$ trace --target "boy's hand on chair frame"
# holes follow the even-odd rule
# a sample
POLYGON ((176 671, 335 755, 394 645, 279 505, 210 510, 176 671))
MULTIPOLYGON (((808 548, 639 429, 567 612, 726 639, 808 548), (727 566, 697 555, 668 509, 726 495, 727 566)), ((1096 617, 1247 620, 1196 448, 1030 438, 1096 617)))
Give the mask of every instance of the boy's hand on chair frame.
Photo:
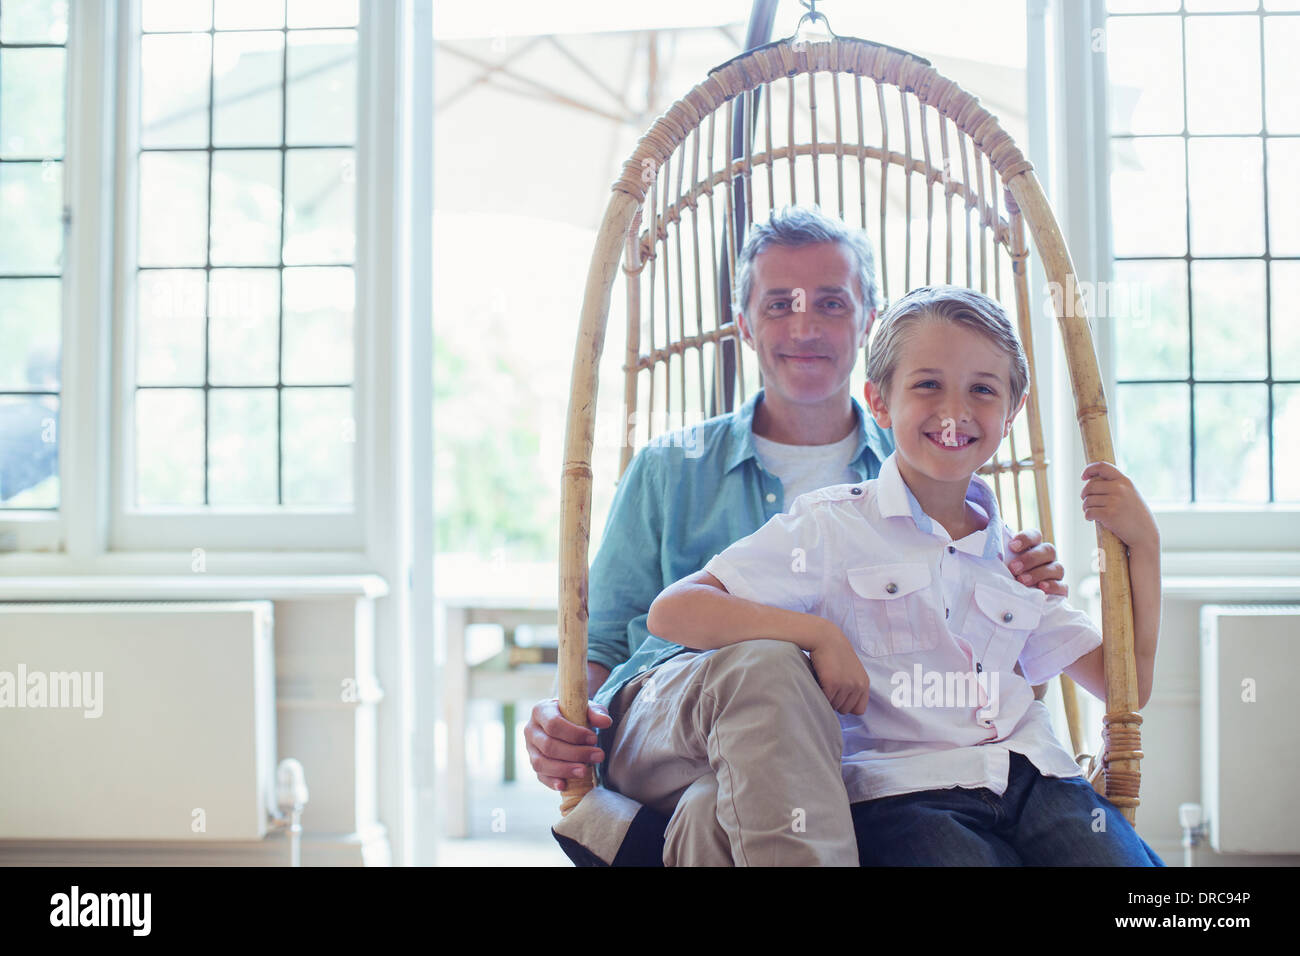
POLYGON ((1131 480, 1114 465, 1106 462, 1090 462, 1081 475, 1084 484, 1080 494, 1085 519, 1097 522, 1117 536, 1131 550, 1158 547, 1159 531, 1154 516, 1131 480))

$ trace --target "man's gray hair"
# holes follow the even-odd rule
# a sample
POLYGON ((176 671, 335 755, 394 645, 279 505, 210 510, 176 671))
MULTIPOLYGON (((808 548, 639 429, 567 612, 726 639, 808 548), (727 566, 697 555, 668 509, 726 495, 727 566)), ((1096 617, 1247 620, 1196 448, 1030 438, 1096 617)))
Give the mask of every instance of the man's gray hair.
POLYGON ((825 214, 816 206, 787 206, 773 214, 767 222, 752 224, 736 262, 736 286, 733 304, 736 310, 747 314, 754 281, 753 265, 755 257, 771 245, 794 247, 826 242, 837 242, 846 246, 854 257, 864 317, 880 305, 875 273, 874 254, 869 240, 862 230, 850 227, 840 220, 825 214))

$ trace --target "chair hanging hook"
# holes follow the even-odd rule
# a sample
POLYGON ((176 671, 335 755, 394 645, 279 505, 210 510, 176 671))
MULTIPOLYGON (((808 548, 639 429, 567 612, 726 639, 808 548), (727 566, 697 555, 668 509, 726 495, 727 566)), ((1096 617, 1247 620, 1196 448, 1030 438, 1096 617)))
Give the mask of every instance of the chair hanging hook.
POLYGON ((800 4, 808 11, 800 17, 795 30, 795 37, 815 41, 824 41, 832 39, 835 35, 831 29, 828 18, 816 9, 817 0, 799 0, 800 4), (805 30, 805 24, 809 26, 809 30, 805 30))

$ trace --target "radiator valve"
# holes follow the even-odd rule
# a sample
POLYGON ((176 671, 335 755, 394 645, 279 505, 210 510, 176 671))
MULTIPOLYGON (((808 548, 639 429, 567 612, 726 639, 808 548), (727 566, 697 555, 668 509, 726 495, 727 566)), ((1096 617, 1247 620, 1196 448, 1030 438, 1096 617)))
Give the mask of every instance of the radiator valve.
POLYGON ((1184 851, 1184 865, 1188 867, 1193 866, 1193 849, 1204 842, 1208 834, 1207 827, 1203 817, 1202 805, 1189 802, 1180 804, 1178 808, 1179 821, 1182 829, 1182 844, 1184 851))
POLYGON ((302 765, 297 759, 287 758, 278 763, 276 775, 276 799, 279 813, 272 815, 271 829, 286 829, 290 847, 290 867, 301 867, 301 814, 308 802, 309 794, 302 765))

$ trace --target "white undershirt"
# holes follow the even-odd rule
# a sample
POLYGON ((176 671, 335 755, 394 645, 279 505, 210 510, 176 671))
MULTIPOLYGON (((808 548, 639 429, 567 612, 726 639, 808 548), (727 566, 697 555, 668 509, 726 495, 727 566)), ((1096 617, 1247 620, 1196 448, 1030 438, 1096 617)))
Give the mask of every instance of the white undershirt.
POLYGON ((783 510, 788 512, 795 499, 805 493, 831 485, 846 483, 856 483, 860 480, 856 472, 849 467, 853 460, 859 435, 855 428, 840 441, 823 445, 792 445, 775 442, 754 433, 756 452, 763 467, 782 481, 784 495, 783 510))

